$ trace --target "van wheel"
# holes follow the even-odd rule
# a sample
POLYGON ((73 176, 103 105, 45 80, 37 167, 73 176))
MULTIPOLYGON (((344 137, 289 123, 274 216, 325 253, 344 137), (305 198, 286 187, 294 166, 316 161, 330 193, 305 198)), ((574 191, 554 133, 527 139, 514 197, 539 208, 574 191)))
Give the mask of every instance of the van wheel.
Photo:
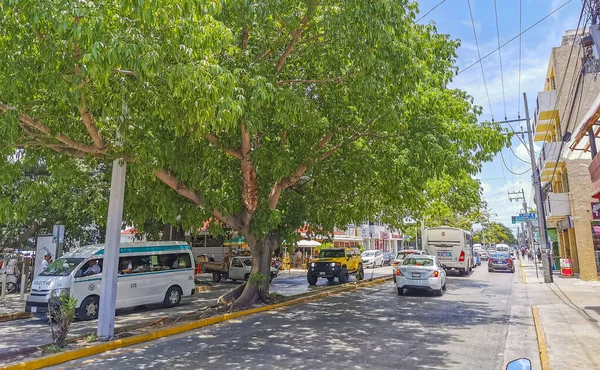
POLYGON ((327 277, 327 279, 330 283, 331 282, 335 280, 335 277, 333 276, 331 277, 327 277))
POLYGON ((78 320, 85 321, 97 319, 98 315, 99 307, 99 296, 90 296, 85 298, 78 310, 77 315, 78 320))
POLYGON ((213 272, 212 277, 212 278, 214 282, 219 282, 221 279, 221 274, 218 272, 213 272))
POLYGON ((173 286, 168 289, 168 290, 165 296, 164 303, 165 306, 170 307, 178 306, 181 301, 182 297, 182 293, 181 289, 177 286, 173 286))

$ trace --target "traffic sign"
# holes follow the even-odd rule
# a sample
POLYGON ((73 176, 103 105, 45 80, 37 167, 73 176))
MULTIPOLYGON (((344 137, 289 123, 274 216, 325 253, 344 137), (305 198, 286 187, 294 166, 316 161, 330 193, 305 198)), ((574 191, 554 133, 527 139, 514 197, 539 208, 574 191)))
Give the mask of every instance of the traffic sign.
POLYGON ((518 222, 527 222, 527 220, 533 220, 533 221, 537 220, 537 215, 534 211, 533 213, 529 213, 525 214, 526 213, 521 213, 517 216, 511 216, 512 222, 514 224, 518 222))

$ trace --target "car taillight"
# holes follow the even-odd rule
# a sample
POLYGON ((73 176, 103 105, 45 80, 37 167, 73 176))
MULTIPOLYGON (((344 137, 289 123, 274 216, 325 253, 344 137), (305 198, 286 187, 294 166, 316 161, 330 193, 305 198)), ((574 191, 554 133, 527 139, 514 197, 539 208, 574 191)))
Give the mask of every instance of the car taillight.
POLYGON ((439 270, 438 272, 437 270, 433 272, 432 277, 437 278, 439 277, 439 270))
POLYGON ((391 265, 395 266, 399 263, 397 262, 393 262, 393 264, 391 265))
POLYGON ((400 269, 397 269, 396 272, 396 276, 403 276, 403 275, 400 269))
POLYGON ((488 264, 492 264, 493 263, 493 259, 491 258, 489 259, 488 260, 488 264))
POLYGON ((512 259, 508 259, 508 264, 512 264, 513 262, 513 260, 512 259))
POLYGON ((461 251, 459 258, 459 262, 464 262, 465 258, 465 254, 464 251, 461 251))

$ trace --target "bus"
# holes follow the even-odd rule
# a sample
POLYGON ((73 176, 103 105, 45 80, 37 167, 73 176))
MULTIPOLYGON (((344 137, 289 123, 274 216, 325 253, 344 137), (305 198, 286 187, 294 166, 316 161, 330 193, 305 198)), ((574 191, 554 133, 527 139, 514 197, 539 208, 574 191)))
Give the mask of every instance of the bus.
POLYGON ((471 233, 461 229, 444 226, 441 227, 427 228, 424 233, 424 243, 427 253, 437 257, 446 270, 458 270, 461 276, 468 275, 475 266, 475 260, 473 252, 473 243, 471 233))

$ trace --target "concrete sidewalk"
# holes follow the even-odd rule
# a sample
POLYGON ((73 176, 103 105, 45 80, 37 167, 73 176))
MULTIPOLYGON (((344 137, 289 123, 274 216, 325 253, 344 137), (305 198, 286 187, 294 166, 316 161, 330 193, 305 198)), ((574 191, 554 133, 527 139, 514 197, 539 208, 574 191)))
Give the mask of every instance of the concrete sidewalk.
POLYGON ((524 261, 522 267, 526 281, 528 298, 531 305, 537 307, 544 337, 537 340, 547 343, 550 369, 568 369, 591 370, 600 369, 600 357, 598 351, 600 344, 600 282, 585 282, 575 278, 567 278, 554 274, 554 283, 544 284, 542 264, 538 264, 538 276, 536 276, 535 266, 533 262, 524 261))
POLYGON ((7 294, 4 299, 5 300, 0 299, 0 315, 6 314, 10 314, 18 312, 23 312, 25 305, 25 301, 29 293, 27 292, 23 298, 23 301, 20 301, 20 294, 7 294))

